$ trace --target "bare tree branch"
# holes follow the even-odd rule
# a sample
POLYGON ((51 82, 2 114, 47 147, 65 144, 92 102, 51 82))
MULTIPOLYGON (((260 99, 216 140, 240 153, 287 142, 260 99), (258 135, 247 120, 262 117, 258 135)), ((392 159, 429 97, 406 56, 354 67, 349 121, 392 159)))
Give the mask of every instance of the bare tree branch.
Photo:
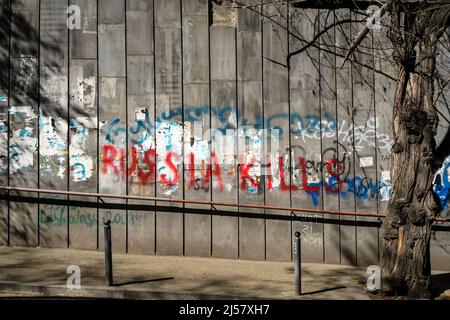
MULTIPOLYGON (((349 57, 358 46, 363 40, 369 32, 371 30, 371 26, 373 25, 374 16, 372 16, 367 19, 366 23, 363 28, 358 34, 354 40, 345 57, 340 67, 340 69, 341 69, 349 57)), ((377 13, 378 16, 379 14, 379 20, 383 17, 387 10, 389 5, 390 5, 390 0, 383 5, 377 13)))

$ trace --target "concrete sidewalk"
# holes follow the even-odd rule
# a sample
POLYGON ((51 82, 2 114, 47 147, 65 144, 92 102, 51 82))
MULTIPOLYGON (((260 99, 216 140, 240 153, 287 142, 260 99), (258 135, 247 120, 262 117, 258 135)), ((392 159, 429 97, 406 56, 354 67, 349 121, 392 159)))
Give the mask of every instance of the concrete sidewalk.
MULTIPOLYGON (((157 299, 229 299, 240 298, 253 299, 257 298, 296 299, 293 291, 294 280, 293 263, 234 260, 229 259, 113 254, 114 287, 105 287, 104 256, 102 252, 68 249, 22 248, 14 247, 0 247, 0 291, 7 296, 12 292, 19 291, 22 295, 27 294, 45 296, 68 296, 112 298, 157 299), (69 265, 78 265, 81 270, 81 290, 68 290, 65 285, 69 276, 66 272, 69 265)), ((302 284, 305 295, 300 297, 304 299, 369 299, 357 281, 365 276, 365 269, 337 265, 309 264, 304 263, 302 267, 302 284)))
POLYGON ((327 299, 370 299, 359 282, 366 274, 363 268, 338 265, 312 264, 308 263, 302 264, 302 290, 304 294, 299 297, 294 295, 294 280, 293 263, 235 260, 228 259, 118 254, 113 254, 114 287, 105 287, 104 256, 102 252, 68 249, 22 248, 16 247, 0 247, 0 297, 22 296, 45 296, 145 299, 327 299), (70 275, 65 272, 70 265, 78 265, 81 270, 81 290, 69 290, 66 286, 67 279, 70 275))

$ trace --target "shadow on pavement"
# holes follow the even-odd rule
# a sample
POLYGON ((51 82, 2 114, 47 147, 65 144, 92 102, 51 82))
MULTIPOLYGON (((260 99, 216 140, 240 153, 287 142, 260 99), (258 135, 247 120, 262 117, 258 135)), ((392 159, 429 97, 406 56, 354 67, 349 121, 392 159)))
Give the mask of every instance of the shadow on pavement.
POLYGON ((447 290, 450 289, 450 273, 444 273, 442 274, 432 275, 432 288, 431 292, 433 298, 439 297, 441 293, 442 293, 447 290))
POLYGON ((145 280, 137 280, 125 282, 115 284, 112 286, 122 286, 136 284, 152 282, 163 281, 169 280, 173 280, 176 278, 172 277, 164 277, 166 278, 161 278, 145 280))
POLYGON ((347 288, 344 286, 336 286, 338 287, 328 288, 327 288, 319 290, 307 292, 302 293, 301 295, 310 295, 320 293, 336 290, 341 289, 347 288))

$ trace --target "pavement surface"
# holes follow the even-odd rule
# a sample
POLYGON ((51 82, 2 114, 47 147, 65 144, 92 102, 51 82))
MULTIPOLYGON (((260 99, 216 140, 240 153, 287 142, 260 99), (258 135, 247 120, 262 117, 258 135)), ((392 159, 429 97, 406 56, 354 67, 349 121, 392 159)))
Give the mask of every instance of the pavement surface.
MULTIPOLYGON (((340 265, 302 263, 302 296, 296 296, 294 292, 294 276, 293 263, 206 258, 120 254, 113 254, 114 287, 105 286, 105 266, 103 252, 86 250, 9 247, 0 247, 0 298, 11 297, 61 297, 127 299, 282 299, 350 299, 367 300, 373 298, 365 289, 361 282, 367 276, 364 268, 340 265), (67 273, 67 268, 72 265, 79 266, 81 273, 81 289, 68 289, 67 284, 68 278, 72 275, 67 273)), ((445 281, 448 274, 438 273, 445 281)))

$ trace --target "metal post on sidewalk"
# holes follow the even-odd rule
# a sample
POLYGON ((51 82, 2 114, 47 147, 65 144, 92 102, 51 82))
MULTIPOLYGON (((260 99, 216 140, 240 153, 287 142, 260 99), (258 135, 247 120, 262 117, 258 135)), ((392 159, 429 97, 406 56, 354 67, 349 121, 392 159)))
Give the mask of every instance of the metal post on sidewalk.
POLYGON ((301 245, 300 247, 301 241, 300 232, 296 231, 294 235, 294 260, 295 282, 295 294, 297 295, 301 295, 301 245))
POLYGON ((113 284, 112 258, 112 251, 111 230, 111 221, 107 219, 104 223, 104 240, 105 260, 106 278, 106 282, 107 286, 112 286, 113 284))

